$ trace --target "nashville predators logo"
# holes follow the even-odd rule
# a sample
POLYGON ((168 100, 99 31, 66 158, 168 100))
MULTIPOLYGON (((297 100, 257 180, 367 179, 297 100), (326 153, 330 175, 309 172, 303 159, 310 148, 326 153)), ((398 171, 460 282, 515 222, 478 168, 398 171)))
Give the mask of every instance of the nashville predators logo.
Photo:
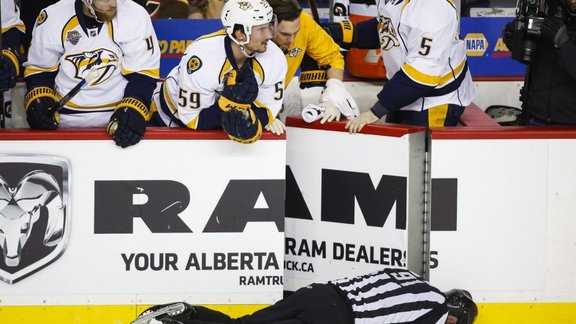
POLYGON ((100 77, 91 84, 96 85, 101 84, 110 78, 118 67, 119 61, 117 54, 107 49, 100 48, 100 49, 65 56, 65 60, 73 64, 75 71, 74 77, 78 79, 83 79, 92 68, 96 68, 100 77))
POLYGON ((388 51, 395 47, 398 47, 400 44, 397 33, 394 27, 390 18, 381 16, 378 19, 378 30, 380 38, 381 49, 387 51, 388 51))
POLYGON ((243 2, 239 2, 239 8, 242 10, 249 10, 253 8, 254 7, 250 4, 252 3, 241 1, 243 2))
POLYGON ((196 56, 194 56, 190 58, 187 63, 187 70, 188 74, 191 74, 196 71, 202 67, 202 61, 196 56))
POLYGON ((297 57, 302 51, 302 49, 300 48, 294 48, 292 49, 291 49, 285 53, 286 55, 287 56, 293 58, 293 57, 297 57))
POLYGON ((47 14, 45 10, 42 10, 38 16, 36 22, 36 27, 39 26, 46 21, 47 17, 47 14))

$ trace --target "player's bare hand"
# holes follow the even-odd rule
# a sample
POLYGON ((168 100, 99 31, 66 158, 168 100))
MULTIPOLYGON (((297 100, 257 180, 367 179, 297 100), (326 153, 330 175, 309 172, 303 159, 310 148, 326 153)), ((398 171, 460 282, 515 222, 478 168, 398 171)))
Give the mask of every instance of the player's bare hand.
POLYGON ((456 316, 449 315, 445 323, 446 324, 457 324, 458 318, 454 317, 456 316))
POLYGON ((339 121, 340 119, 340 111, 333 103, 329 102, 325 102, 317 104, 325 109, 324 114, 320 122, 322 125, 326 122, 331 122, 334 120, 339 121))
POLYGON ((286 128, 282 121, 280 119, 276 118, 273 122, 265 127, 266 129, 274 134, 278 135, 282 135, 285 132, 286 128))
POLYGON ((348 121, 345 127, 350 133, 356 133, 360 132, 365 125, 373 123, 379 120, 380 119, 369 110, 360 114, 360 115, 348 121))

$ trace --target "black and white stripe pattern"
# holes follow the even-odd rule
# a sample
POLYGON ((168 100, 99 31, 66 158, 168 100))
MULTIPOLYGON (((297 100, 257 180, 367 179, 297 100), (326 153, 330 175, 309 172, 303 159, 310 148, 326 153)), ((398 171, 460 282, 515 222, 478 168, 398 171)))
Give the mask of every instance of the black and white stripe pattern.
POLYGON ((343 291, 350 302, 355 320, 355 324, 398 323, 419 323, 442 324, 446 321, 448 311, 444 294, 414 273, 403 269, 384 269, 384 270, 357 277, 337 280, 330 282, 343 291))

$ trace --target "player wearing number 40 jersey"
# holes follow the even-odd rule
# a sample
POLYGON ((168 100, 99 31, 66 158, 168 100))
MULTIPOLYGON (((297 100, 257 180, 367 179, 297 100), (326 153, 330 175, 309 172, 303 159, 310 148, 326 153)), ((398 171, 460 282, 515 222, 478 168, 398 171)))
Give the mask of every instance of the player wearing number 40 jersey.
POLYGON ((154 117, 154 122, 172 127, 186 127, 192 129, 224 129, 231 139, 244 143, 252 143, 260 137, 262 130, 272 122, 281 108, 284 88, 284 79, 287 68, 282 51, 270 40, 276 32, 276 19, 269 4, 264 0, 229 0, 224 6, 221 17, 225 29, 199 38, 188 47, 178 66, 171 71, 159 91, 153 95, 158 115, 154 117))
POLYGON ((405 324, 472 324, 477 316, 478 310, 469 293, 464 290, 453 289, 445 294, 429 284, 417 275, 407 270, 390 268, 360 276, 331 281, 325 284, 315 284, 302 288, 275 304, 248 315, 233 319, 222 313, 200 306, 193 306, 183 302, 154 306, 143 312, 132 324, 209 324, 213 323, 232 324, 382 324, 390 323, 405 324))
POLYGON ((145 133, 146 125, 151 116, 150 101, 159 76, 160 52, 150 18, 144 8, 130 0, 62 0, 41 11, 36 21, 25 70, 25 79, 28 90, 25 104, 28 122, 33 129, 54 129, 60 127, 108 127, 108 132, 119 146, 126 147, 137 143, 145 133), (59 112, 54 108, 57 100, 64 96, 92 71, 97 71, 99 77, 81 90, 59 112))

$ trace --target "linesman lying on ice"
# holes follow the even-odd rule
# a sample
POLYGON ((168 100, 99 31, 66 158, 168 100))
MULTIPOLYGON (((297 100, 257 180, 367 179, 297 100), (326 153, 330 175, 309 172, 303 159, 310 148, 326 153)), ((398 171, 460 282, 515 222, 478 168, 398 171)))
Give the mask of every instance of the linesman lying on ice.
POLYGON ((183 302, 153 306, 142 313, 132 324, 208 324, 212 323, 243 324, 372 324, 378 323, 451 324, 472 324, 476 318, 478 310, 469 293, 464 290, 451 290, 445 294, 425 281, 414 273, 407 270, 390 268, 357 277, 336 280, 323 284, 315 284, 302 288, 275 304, 248 315, 233 319, 223 313, 200 306, 193 306, 183 302))

